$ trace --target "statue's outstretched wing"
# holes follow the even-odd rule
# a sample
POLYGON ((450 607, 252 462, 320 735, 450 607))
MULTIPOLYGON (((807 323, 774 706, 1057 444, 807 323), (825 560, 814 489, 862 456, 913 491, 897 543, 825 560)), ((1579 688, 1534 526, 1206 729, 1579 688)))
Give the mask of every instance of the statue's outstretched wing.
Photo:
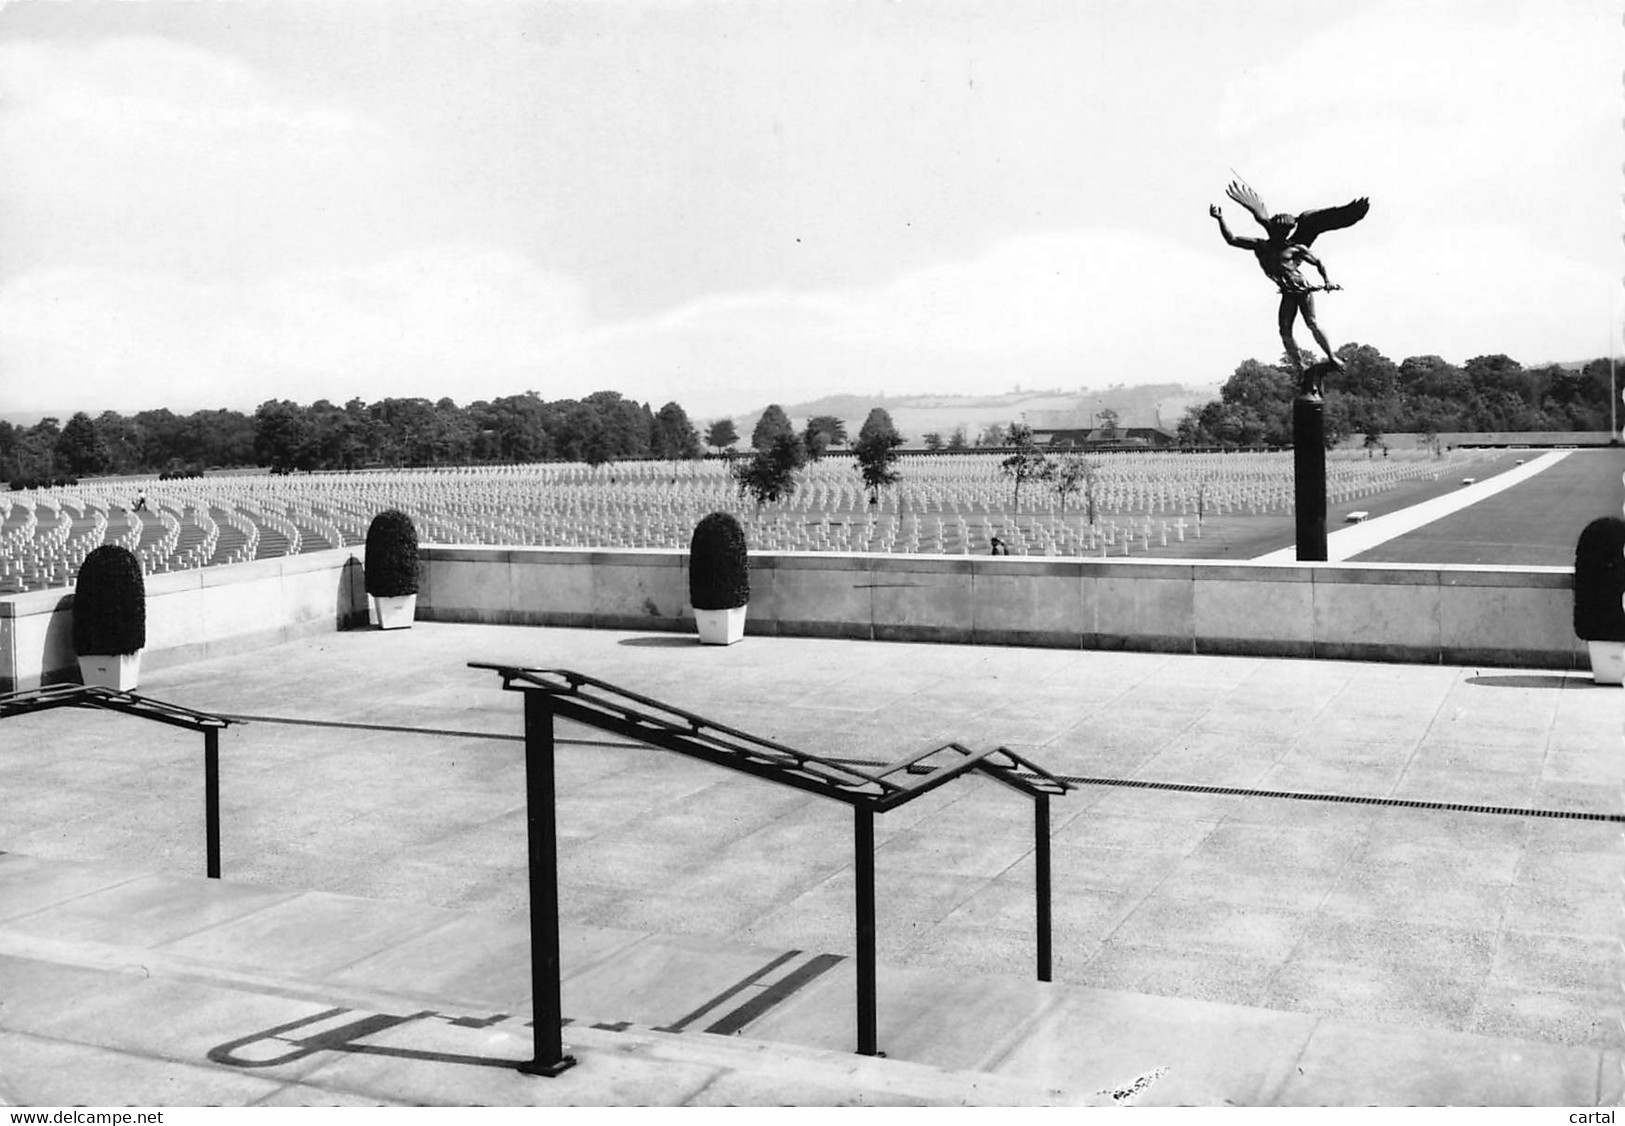
POLYGON ((1267 228, 1270 212, 1261 197, 1245 182, 1237 180, 1231 182, 1226 189, 1227 196, 1250 211, 1259 224, 1267 228))
POLYGON ((1307 211, 1300 214, 1291 238, 1293 242, 1307 246, 1312 244, 1317 236, 1326 231, 1349 227, 1365 217, 1369 210, 1369 198, 1362 197, 1342 206, 1338 207, 1307 211))

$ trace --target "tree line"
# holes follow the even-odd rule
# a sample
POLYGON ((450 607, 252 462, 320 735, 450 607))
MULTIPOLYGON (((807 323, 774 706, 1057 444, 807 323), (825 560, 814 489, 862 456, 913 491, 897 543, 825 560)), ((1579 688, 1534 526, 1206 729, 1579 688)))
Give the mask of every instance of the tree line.
POLYGON ((187 475, 215 468, 269 467, 273 472, 474 464, 501 464, 555 460, 601 463, 634 458, 683 459, 703 456, 699 435, 682 407, 673 401, 656 410, 605 390, 578 400, 544 400, 533 392, 459 406, 450 399, 387 398, 370 404, 354 398, 341 407, 323 399, 306 407, 288 400, 266 400, 250 416, 235 410, 207 410, 180 416, 164 408, 126 416, 109 410, 94 418, 80 411, 64 424, 51 417, 25 428, 0 420, 0 477, 16 486, 105 474, 187 475))
MULTIPOLYGON (((608 390, 576 399, 545 400, 533 391, 460 407, 450 399, 386 398, 370 404, 356 398, 340 406, 324 399, 305 406, 286 400, 268 400, 250 414, 222 409, 178 415, 166 409, 74 415, 64 424, 52 417, 25 428, 0 419, 0 478, 16 487, 104 474, 195 474, 206 468, 268 467, 277 472, 385 467, 517 463, 554 460, 596 463, 639 458, 681 459, 731 451, 741 440, 732 419, 716 420, 701 437, 676 401, 655 410, 608 390)), ((1431 354, 1395 363, 1367 344, 1348 344, 1337 352, 1346 367, 1326 383, 1327 441, 1335 444, 1352 435, 1500 431, 1595 431, 1609 428, 1610 364, 1603 358, 1575 367, 1551 365, 1527 369, 1503 354, 1474 357, 1459 367, 1431 354)), ((1181 446, 1289 446, 1295 381, 1288 363, 1266 364, 1249 359, 1236 368, 1216 400, 1187 412, 1177 428, 1181 446)), ((778 462, 814 458, 849 443, 844 421, 829 414, 813 417, 798 434, 780 405, 766 409, 751 434, 750 449, 761 455, 788 434, 799 452, 782 442, 778 462)), ((884 428, 875 423, 876 407, 851 449, 885 473, 873 435, 880 429, 902 442, 887 415, 884 428)), ((963 432, 923 436, 929 449, 969 449, 963 432)), ((991 427, 974 441, 977 447, 1005 448, 1011 436, 1007 427, 991 427)))
MULTIPOLYGON (((1573 368, 1552 364, 1528 369, 1504 354, 1477 356, 1458 367, 1435 355, 1412 356, 1397 364, 1370 345, 1349 343, 1336 351, 1345 368, 1326 379, 1326 443, 1333 446, 1351 436, 1364 435, 1375 445, 1385 433, 1600 431, 1610 429, 1610 360, 1604 357, 1573 368)), ((1250 359, 1239 365, 1221 389, 1220 398, 1187 411, 1177 430, 1182 446, 1289 446, 1292 442, 1291 408, 1297 382, 1287 361, 1271 365, 1250 359)))
MULTIPOLYGON (((222 408, 180 416, 165 408, 129 414, 77 412, 64 424, 52 416, 26 427, 0 419, 0 478, 18 488, 101 475, 157 473, 163 476, 192 476, 209 469, 269 467, 273 472, 566 461, 602 464, 623 459, 700 459, 708 446, 723 454, 741 441, 731 418, 712 422, 702 439, 681 404, 669 402, 657 410, 608 390, 579 399, 545 400, 534 392, 459 406, 451 399, 387 398, 370 404, 358 398, 339 406, 323 399, 306 406, 287 400, 266 400, 251 414, 222 408)), ((773 404, 762 416, 752 434, 751 449, 768 451, 781 434, 793 434, 802 463, 848 441, 844 422, 832 416, 817 416, 797 435, 782 407, 773 404)))

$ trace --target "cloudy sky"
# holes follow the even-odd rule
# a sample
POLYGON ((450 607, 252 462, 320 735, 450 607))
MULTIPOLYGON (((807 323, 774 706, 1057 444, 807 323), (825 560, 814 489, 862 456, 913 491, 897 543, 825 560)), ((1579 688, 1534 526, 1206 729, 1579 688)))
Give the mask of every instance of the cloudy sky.
POLYGON ((1221 194, 1234 168, 1278 211, 1373 200, 1368 219, 1315 244, 1343 292, 1320 299, 1332 343, 1369 342, 1391 357, 1506 353, 1527 363, 1595 357, 1619 346, 1623 37, 1618 0, 1455 0, 1310 4, 1294 0, 522 0, 125 2, 14 0, 0 10, 0 412, 254 406, 262 400, 447 395, 461 402, 532 390, 550 399, 606 389, 706 417, 833 392, 966 393, 1156 381, 1221 382, 1242 359, 1277 357, 1274 291, 1248 255, 1224 246, 1206 209, 1221 202, 1238 234, 1253 222, 1221 194))

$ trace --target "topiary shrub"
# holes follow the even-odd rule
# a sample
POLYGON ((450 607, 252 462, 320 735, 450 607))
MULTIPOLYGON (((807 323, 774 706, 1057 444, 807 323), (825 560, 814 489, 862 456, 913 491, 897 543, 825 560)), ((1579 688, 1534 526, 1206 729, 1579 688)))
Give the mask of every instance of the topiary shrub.
POLYGON ((748 550, 743 529, 731 514, 716 512, 706 516, 697 524, 691 540, 689 577, 690 603, 695 610, 727 610, 746 606, 750 595, 748 550))
POLYGON ((1625 609, 1621 606, 1625 593, 1625 519, 1609 516, 1595 519, 1583 529, 1577 542, 1573 584, 1574 598, 1574 629, 1580 640, 1625 642, 1625 609))
POLYGON ((94 549, 86 556, 77 576, 73 606, 72 625, 74 648, 80 656, 133 654, 143 650, 146 640, 145 593, 143 572, 138 557, 123 545, 107 544, 94 549))
POLYGON ((364 579, 366 592, 375 597, 399 597, 418 593, 418 540, 413 521, 403 512, 392 509, 378 513, 369 525, 365 550, 364 579))

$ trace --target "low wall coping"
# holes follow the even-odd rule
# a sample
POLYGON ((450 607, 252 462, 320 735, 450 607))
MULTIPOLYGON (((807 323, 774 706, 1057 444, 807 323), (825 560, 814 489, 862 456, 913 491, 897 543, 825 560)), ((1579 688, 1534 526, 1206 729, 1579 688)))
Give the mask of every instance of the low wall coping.
MULTIPOLYGON (((1404 575, 1397 585, 1426 585, 1429 578, 1443 585, 1522 586, 1546 589, 1569 589, 1572 585, 1572 566, 1355 562, 1271 562, 1236 560, 1103 559, 1059 556, 1010 556, 796 551, 753 553, 749 555, 752 569, 800 569, 810 566, 828 570, 872 571, 883 570, 962 573, 966 569, 997 574, 1020 574, 1024 568, 1042 568, 1047 574, 1066 573, 1065 567, 1093 577, 1109 577, 1280 582, 1370 582, 1404 575)), ((688 551, 668 548, 632 548, 524 547, 460 544, 423 544, 419 551, 424 557, 450 561, 523 563, 527 558, 548 562, 613 563, 630 556, 645 565, 687 565, 688 551)))

